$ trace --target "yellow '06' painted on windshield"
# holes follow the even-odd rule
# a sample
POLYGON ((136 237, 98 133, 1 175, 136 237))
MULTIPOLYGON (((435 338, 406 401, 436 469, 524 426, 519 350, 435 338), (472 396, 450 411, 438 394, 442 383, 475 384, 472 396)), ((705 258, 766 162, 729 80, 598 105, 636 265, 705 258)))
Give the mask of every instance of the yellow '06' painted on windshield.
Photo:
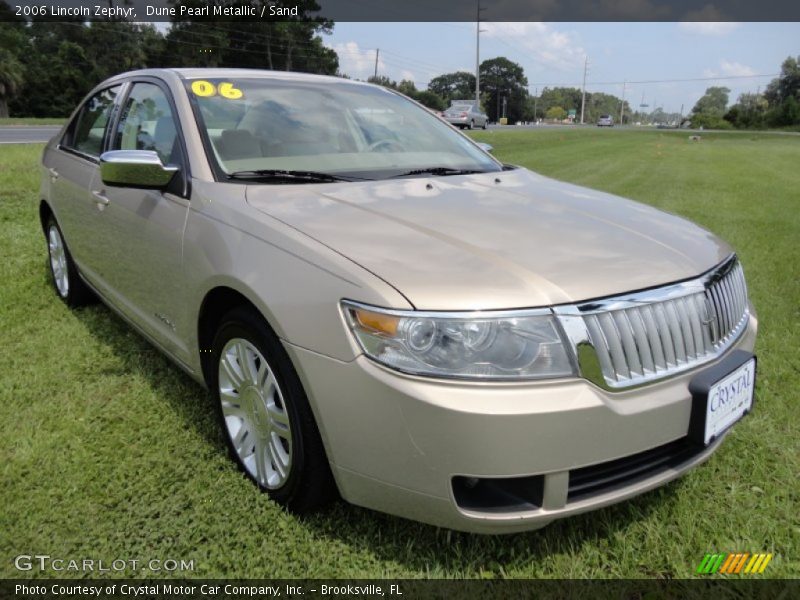
POLYGON ((233 83, 227 82, 223 82, 216 85, 208 81, 202 80, 197 80, 192 82, 191 87, 193 93, 198 96, 203 97, 211 97, 218 94, 223 97, 229 99, 239 99, 243 97, 243 92, 239 89, 235 87, 233 83))

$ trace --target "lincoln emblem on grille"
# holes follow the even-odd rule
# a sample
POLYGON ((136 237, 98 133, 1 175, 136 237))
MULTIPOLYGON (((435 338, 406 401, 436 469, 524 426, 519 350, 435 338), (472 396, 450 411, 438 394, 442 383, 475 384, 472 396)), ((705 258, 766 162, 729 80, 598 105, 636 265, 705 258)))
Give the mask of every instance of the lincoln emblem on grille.
POLYGON ((719 340, 719 332, 717 324, 716 313, 713 304, 706 295, 703 302, 704 308, 704 313, 701 317, 701 320, 704 326, 707 327, 712 345, 716 345, 719 340))

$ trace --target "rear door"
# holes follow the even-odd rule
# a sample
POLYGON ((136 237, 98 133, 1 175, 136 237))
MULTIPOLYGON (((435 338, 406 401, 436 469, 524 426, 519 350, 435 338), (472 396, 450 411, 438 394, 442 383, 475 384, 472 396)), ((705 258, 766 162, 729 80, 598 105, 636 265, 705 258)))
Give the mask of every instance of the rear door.
POLYGON ((187 339, 190 325, 179 320, 185 300, 185 277, 182 267, 182 239, 189 208, 188 169, 179 120, 168 88, 156 79, 133 80, 120 106, 119 117, 110 135, 109 150, 148 150, 157 152, 163 164, 179 166, 179 171, 165 191, 108 186, 98 178, 93 189, 95 195, 105 198, 104 227, 112 234, 114 241, 100 259, 103 271, 109 273, 108 281, 114 301, 136 324, 178 358, 186 359, 186 346, 181 340, 187 339))
POLYGON ((124 88, 121 84, 100 90, 87 99, 75 115, 58 145, 46 155, 45 162, 50 180, 50 202, 69 249, 83 276, 97 287, 102 287, 103 276, 99 269, 99 260, 107 241, 98 219, 103 208, 92 194, 93 186, 99 175, 99 157, 104 148, 106 132, 112 120, 116 101, 124 88))

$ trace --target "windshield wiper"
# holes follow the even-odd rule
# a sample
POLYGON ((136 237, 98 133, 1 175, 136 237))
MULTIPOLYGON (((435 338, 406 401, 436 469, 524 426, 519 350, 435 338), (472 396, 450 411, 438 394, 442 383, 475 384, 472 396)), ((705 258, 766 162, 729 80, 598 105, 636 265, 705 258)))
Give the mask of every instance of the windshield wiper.
POLYGON ((417 175, 423 175, 428 174, 438 176, 461 175, 469 174, 486 173, 487 171, 471 169, 462 169, 439 166, 441 167, 434 167, 415 169, 393 176, 395 178, 417 175))
POLYGON ((275 180, 281 180, 287 182, 328 182, 347 181, 364 180, 364 178, 350 177, 321 172, 312 171, 294 170, 266 169, 262 170, 256 170, 238 171, 228 175, 229 179, 275 180))

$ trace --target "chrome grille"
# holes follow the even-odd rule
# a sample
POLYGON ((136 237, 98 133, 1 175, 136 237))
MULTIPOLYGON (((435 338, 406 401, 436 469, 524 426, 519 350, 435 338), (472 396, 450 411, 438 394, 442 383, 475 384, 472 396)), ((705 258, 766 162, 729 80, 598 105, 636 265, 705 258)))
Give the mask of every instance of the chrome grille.
MULTIPOLYGON (((707 362, 725 351, 745 329, 749 316, 746 286, 742 268, 734 256, 713 271, 695 280, 641 293, 618 297, 557 311, 565 329, 576 344, 583 373, 587 361, 581 356, 580 339, 575 339, 576 323, 569 320, 581 316, 586 340, 594 349, 603 381, 595 381, 611 388, 622 388, 669 376, 707 362)), ((593 381, 592 374, 584 372, 584 376, 593 381)))

